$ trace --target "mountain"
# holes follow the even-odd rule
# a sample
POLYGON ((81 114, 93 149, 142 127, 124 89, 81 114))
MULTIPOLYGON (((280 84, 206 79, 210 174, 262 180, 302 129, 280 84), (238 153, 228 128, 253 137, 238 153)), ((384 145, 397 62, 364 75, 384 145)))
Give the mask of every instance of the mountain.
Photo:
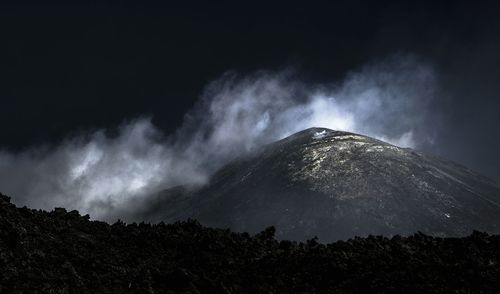
POLYGON ((316 236, 322 241, 332 241, 371 234, 396 235, 409 235, 418 231, 435 236, 465 236, 476 230, 494 233, 500 232, 500 184, 455 163, 406 148, 401 148, 366 136, 320 128, 311 128, 269 145, 250 155, 238 159, 223 167, 213 176, 208 184, 200 188, 178 187, 164 191, 153 197, 150 208, 139 213, 138 218, 154 221, 171 221, 195 218, 205 225, 242 231, 257 232, 271 225, 276 226, 276 237, 286 239, 304 240, 316 236))

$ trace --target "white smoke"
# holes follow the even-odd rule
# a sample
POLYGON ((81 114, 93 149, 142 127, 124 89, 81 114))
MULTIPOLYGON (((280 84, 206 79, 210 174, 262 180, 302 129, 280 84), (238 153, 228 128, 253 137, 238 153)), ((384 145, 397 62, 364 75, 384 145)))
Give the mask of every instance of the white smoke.
POLYGON ((126 211, 132 201, 137 204, 142 197, 169 187, 185 184, 201 184, 207 181, 211 173, 235 157, 309 127, 324 127, 332 129, 356 132, 384 140, 400 146, 416 148, 433 140, 433 134, 421 128, 428 116, 428 109, 436 92, 435 77, 432 68, 411 57, 397 57, 383 62, 369 65, 357 72, 350 73, 341 84, 307 84, 301 81, 298 74, 290 71, 277 72, 260 72, 243 77, 228 72, 207 87, 196 107, 186 114, 182 127, 174 134, 167 137, 146 118, 137 119, 123 124, 115 137, 107 137, 104 131, 99 131, 84 137, 68 139, 60 146, 35 148, 19 153, 0 152, 0 191, 11 195, 17 204, 38 208, 50 209, 55 206, 61 206, 91 214, 95 218, 106 219, 118 211, 126 211))

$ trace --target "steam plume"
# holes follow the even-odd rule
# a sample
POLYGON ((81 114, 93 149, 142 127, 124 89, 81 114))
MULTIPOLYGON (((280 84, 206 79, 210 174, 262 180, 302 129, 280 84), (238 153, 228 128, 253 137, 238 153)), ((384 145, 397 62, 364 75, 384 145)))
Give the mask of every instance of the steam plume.
POLYGON ((213 172, 235 157, 309 127, 323 127, 360 133, 387 141, 403 147, 419 148, 423 145, 432 143, 436 130, 424 127, 429 116, 429 106, 436 94, 436 81, 433 68, 409 56, 393 58, 366 66, 360 70, 350 73, 342 83, 322 84, 303 83, 298 73, 291 71, 273 72, 263 71, 244 76, 229 72, 207 86, 195 108, 186 114, 184 124, 173 134, 167 137, 145 117, 126 122, 119 129, 117 137, 107 137, 104 131, 98 131, 85 137, 69 138, 61 145, 35 148, 19 153, 0 152, 0 190, 13 196, 17 204, 38 208, 50 209, 55 206, 61 206, 91 214, 94 218, 107 219, 115 215, 115 211, 127 211, 132 200, 136 204, 142 198, 160 190, 177 185, 205 183, 213 172))

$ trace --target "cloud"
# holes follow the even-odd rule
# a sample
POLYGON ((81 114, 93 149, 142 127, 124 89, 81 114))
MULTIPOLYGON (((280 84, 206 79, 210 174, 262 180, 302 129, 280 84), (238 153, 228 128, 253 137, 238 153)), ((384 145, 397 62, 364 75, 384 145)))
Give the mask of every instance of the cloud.
POLYGON ((54 148, 48 147, 35 148, 19 154, 0 153, 0 185, 5 192, 12 194, 17 203, 49 209, 55 206, 60 206, 77 209, 97 217, 105 217, 109 209, 119 207, 136 195, 143 195, 174 183, 182 183, 181 177, 188 176, 191 182, 205 181, 204 174, 197 173, 190 167, 183 166, 185 162, 176 158, 169 147, 159 140, 161 134, 148 119, 138 119, 125 124, 118 130, 119 136, 112 138, 106 136, 104 131, 95 132, 87 138, 73 138, 54 148))
POLYGON ((166 136, 145 117, 126 122, 119 128, 116 136, 109 137, 103 129, 83 137, 69 138, 58 146, 43 146, 18 153, 0 152, 0 190, 11 195, 17 204, 38 208, 50 209, 55 206, 61 206, 87 213, 98 219, 110 219, 131 210, 146 196, 163 189, 177 185, 205 183, 213 172, 232 159, 267 144, 309 127, 323 127, 360 133, 387 141, 403 147, 419 148, 432 142, 438 130, 429 126, 431 104, 436 95, 436 80, 433 68, 412 56, 396 56, 364 67, 348 74, 342 83, 314 84, 301 81, 299 73, 292 70, 278 72, 262 71, 244 76, 229 71, 207 86, 196 106, 186 114, 184 124, 173 134, 166 136))

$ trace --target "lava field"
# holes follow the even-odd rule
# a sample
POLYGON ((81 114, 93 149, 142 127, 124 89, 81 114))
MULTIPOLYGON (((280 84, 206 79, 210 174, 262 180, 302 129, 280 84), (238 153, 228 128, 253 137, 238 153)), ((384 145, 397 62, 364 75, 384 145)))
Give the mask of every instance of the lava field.
POLYGON ((315 238, 301 243, 275 239, 273 226, 255 235, 203 227, 195 220, 164 224, 126 224, 120 221, 111 225, 104 222, 90 220, 76 212, 58 208, 50 212, 15 207, 8 196, 0 195, 0 293, 453 293, 497 293, 500 288, 500 236, 476 232, 465 238, 437 238, 418 233, 408 237, 392 237, 372 236, 325 244, 315 238))

